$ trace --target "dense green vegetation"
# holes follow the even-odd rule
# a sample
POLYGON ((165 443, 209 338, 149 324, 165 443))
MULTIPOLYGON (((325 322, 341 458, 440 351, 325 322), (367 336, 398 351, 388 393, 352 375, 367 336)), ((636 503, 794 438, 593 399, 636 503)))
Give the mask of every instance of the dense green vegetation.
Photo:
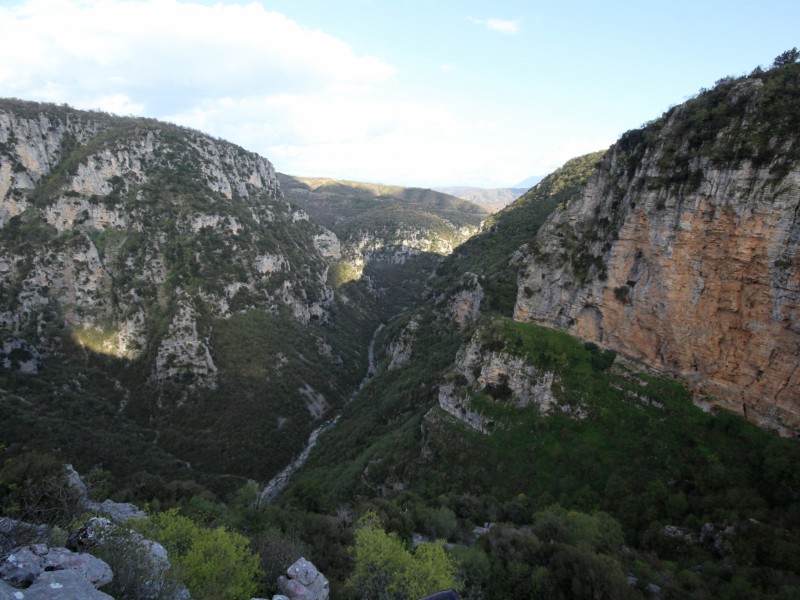
POLYGON ((800 158, 800 116, 796 109, 800 94, 800 62, 779 59, 768 71, 757 67, 749 76, 722 78, 713 88, 701 90, 699 94, 685 103, 670 109, 659 118, 638 129, 625 133, 616 144, 618 148, 628 153, 627 171, 632 175, 645 153, 656 149, 662 152, 660 176, 648 180, 651 187, 664 187, 678 194, 684 185, 693 190, 702 182, 703 159, 720 168, 736 167, 746 160, 757 168, 767 167, 776 180, 781 179, 800 158), (669 136, 660 139, 661 130, 668 124, 672 127, 669 136), (757 113, 758 119, 750 118, 757 113))
POLYGON ((570 160, 509 206, 487 219, 481 234, 470 239, 459 247, 438 269, 434 287, 439 290, 447 287, 454 278, 467 271, 478 273, 486 293, 483 309, 508 316, 512 314, 517 294, 516 270, 508 265, 513 255, 521 246, 534 240, 538 230, 555 208, 563 203, 568 202, 578 194, 587 180, 594 172, 604 153, 600 151, 570 160))
POLYGON ((2 459, 6 460, 27 451, 49 452, 61 463, 73 463, 83 473, 96 472, 112 475, 113 487, 120 498, 143 499, 157 490, 163 490, 165 482, 206 476, 191 473, 183 462, 154 442, 159 435, 154 427, 139 423, 120 411, 126 400, 124 391, 115 382, 116 377, 146 377, 146 370, 139 364, 91 353, 87 354, 65 334, 62 346, 62 363, 46 363, 37 375, 27 375, 16 372, 0 372, 0 420, 2 424, 2 459))
POLYGON ((406 600, 414 599, 457 586, 455 561, 445 553, 442 542, 422 543, 410 552, 396 534, 384 532, 379 516, 373 512, 369 512, 360 518, 356 526, 355 541, 355 569, 347 584, 350 593, 355 597, 406 600))
POLYGON ((148 539, 156 540, 167 549, 175 576, 186 585, 193 597, 215 600, 249 600, 258 588, 256 578, 260 575, 258 558, 249 547, 249 540, 244 535, 220 526, 212 528, 203 527, 173 510, 154 514, 148 519, 135 525, 148 539))
POLYGON ((800 448, 795 441, 779 439, 724 411, 708 415, 692 404, 688 391, 669 378, 610 364, 614 356, 559 332, 502 319, 481 324, 483 344, 517 355, 558 374, 557 394, 564 404, 582 406, 588 414, 581 420, 557 411, 544 417, 534 405, 521 410, 503 403, 503 395, 478 397, 476 405, 489 411, 499 425, 490 437, 471 431, 435 406, 434 379, 447 376, 438 357, 446 346, 421 338, 417 368, 388 373, 372 383, 342 425, 325 437, 309 465, 281 499, 284 506, 331 514, 345 504, 375 508, 390 528, 405 537, 414 531, 464 544, 470 561, 491 565, 477 585, 490 597, 503 597, 524 579, 534 595, 547 588, 556 597, 570 597, 570 574, 590 576, 578 566, 588 560, 599 580, 581 584, 605 597, 619 597, 624 574, 635 574, 639 582, 629 594, 655 584, 673 596, 717 597, 721 591, 780 597, 799 583, 793 566, 800 556, 800 527, 797 492, 800 487, 800 448), (587 552, 583 532, 568 534, 537 533, 536 524, 554 520, 556 532, 592 518, 604 520, 596 544, 610 545, 587 552), (501 556, 505 544, 528 544, 533 548, 514 560, 501 556), (504 523, 474 543, 471 529, 486 522, 504 523), (507 586, 510 569, 516 573, 517 584, 507 586), (617 528, 616 538, 602 527, 617 528), (770 539, 782 550, 769 549, 770 539))

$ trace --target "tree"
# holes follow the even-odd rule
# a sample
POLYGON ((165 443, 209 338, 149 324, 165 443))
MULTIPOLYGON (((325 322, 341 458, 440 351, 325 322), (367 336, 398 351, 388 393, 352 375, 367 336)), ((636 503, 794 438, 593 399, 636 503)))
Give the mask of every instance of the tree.
POLYGON ((407 549, 396 534, 384 532, 377 514, 368 511, 357 523, 355 551, 356 555, 356 566, 353 574, 346 584, 355 598, 386 600, 413 600, 438 591, 456 587, 456 564, 445 552, 441 543, 422 543, 413 553, 407 549))
POLYGON ((256 579, 260 574, 258 557, 251 551, 248 540, 245 536, 222 527, 211 529, 201 527, 189 519, 180 515, 174 510, 155 514, 144 527, 144 534, 160 542, 168 550, 170 562, 174 565, 178 576, 188 588, 193 597, 208 600, 250 599, 257 589, 256 579))
POLYGON ((773 62, 773 68, 778 68, 790 64, 798 62, 800 59, 800 51, 795 47, 791 49, 784 52, 775 58, 773 62))
POLYGON ((203 533, 195 539, 187 553, 178 560, 186 575, 185 583, 195 597, 220 600, 236 598, 249 599, 255 593, 257 586, 255 578, 259 571, 259 562, 248 546, 248 540, 245 536, 221 527, 213 529, 199 529, 203 533))

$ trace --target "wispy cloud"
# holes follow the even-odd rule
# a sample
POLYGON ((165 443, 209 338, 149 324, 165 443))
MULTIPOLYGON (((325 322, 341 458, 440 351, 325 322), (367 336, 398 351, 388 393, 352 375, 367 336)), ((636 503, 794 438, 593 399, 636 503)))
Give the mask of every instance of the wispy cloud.
MULTIPOLYGON (((497 128, 488 127, 450 103, 432 104, 425 96, 398 101, 395 90, 398 68, 382 59, 355 51, 347 41, 304 25, 258 4, 205 4, 183 0, 24 0, 5 6, 0 4, 0 96, 69 104, 76 107, 161 118, 231 140, 268 158, 282 171, 298 175, 323 175, 390 183, 422 184, 475 182, 477 173, 495 187, 502 181, 515 181, 533 165, 529 151, 509 148, 497 128)), ((502 32, 511 26, 488 21, 482 24, 502 32)), ((457 68, 443 63, 442 72, 457 68)))
POLYGON ((509 20, 499 19, 495 18, 483 19, 468 17, 468 20, 475 24, 482 26, 494 31, 510 35, 516 34, 520 29, 521 23, 521 19, 509 20))
POLYGON ((277 93, 321 93, 333 86, 378 86, 395 75, 395 67, 375 57, 357 54, 346 42, 318 30, 309 29, 276 12, 267 11, 258 3, 205 5, 174 0, 146 0, 135 2, 120 0, 29 0, 6 9, 0 6, 0 51, 4 57, 0 78, 0 95, 66 102, 80 107, 130 111, 137 110, 160 116, 191 110, 199 101, 231 96, 267 96, 277 93))

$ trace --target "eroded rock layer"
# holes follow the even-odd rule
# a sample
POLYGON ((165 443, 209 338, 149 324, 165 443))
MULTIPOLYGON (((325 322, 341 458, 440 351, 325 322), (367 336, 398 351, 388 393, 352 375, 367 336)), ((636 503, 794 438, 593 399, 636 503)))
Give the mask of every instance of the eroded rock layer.
POLYGON ((664 370, 679 374, 693 385, 698 400, 717 403, 785 433, 800 430, 800 258, 800 171, 793 156, 794 142, 764 107, 769 79, 747 78, 725 84, 669 112, 662 119, 629 133, 610 149, 578 199, 556 211, 520 260, 519 291, 514 315, 517 320, 549 323, 664 370), (704 110, 726 114, 717 124, 696 123, 704 110), (692 129, 703 125, 709 132, 692 129))
POLYGON ((145 119, 126 119, 33 103, 6 101, 0 105, 0 286, 4 300, 0 313, 3 364, 34 372, 36 365, 31 357, 57 352, 57 339, 48 323, 70 330, 74 339, 94 351, 132 360, 148 353, 153 357, 152 380, 160 383, 175 381, 213 389, 218 374, 208 343, 211 322, 254 307, 274 313, 285 308, 297 321, 326 320, 334 292, 327 284, 327 255, 339 246, 334 234, 312 223, 284 200, 272 165, 266 159, 200 133, 145 119))

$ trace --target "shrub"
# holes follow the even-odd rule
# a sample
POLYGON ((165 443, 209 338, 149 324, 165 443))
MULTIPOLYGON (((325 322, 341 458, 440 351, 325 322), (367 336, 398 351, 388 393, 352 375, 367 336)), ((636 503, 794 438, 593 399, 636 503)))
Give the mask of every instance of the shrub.
POLYGON ((4 515, 29 523, 66 527, 83 509, 83 498, 79 490, 70 485, 65 466, 52 455, 32 452, 10 459, 0 471, 0 511, 4 515))
POLYGON ((621 286, 613 288, 614 297, 620 302, 624 304, 630 304, 630 288, 626 285, 621 286))
POLYGON ((369 511, 358 521, 356 535, 356 569, 347 584, 354 597, 366 599, 411 600, 442 590, 456 587, 456 565, 447 555, 440 543, 423 543, 413 553, 407 550, 397 535, 383 530, 376 514, 369 511))
POLYGON ((274 587, 278 577, 285 573, 286 569, 301 557, 308 555, 308 547, 295 535, 285 534, 277 530, 272 529, 257 534, 253 539, 253 547, 259 558, 265 581, 270 588, 274 587))
POLYGON ((191 520, 178 514, 175 509, 152 516, 148 523, 144 525, 144 533, 163 544, 168 551, 170 559, 181 581, 187 586, 193 597, 208 600, 222 600, 249 599, 255 593, 260 572, 258 559, 250 549, 248 539, 243 535, 222 527, 211 529, 202 528, 191 520))

